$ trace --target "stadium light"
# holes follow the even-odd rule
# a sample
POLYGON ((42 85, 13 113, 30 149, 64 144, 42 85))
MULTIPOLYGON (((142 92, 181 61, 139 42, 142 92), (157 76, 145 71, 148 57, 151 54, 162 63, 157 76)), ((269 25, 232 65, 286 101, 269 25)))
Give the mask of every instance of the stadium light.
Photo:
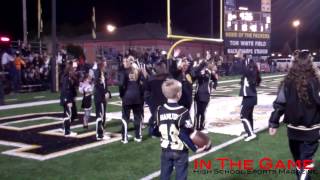
POLYGON ((296 28, 300 26, 300 20, 294 20, 292 24, 294 25, 292 26, 296 28))
POLYGON ((278 57, 281 57, 283 55, 280 53, 279 52, 278 57))
POLYGON ((316 56, 318 54, 315 52, 314 51, 313 56, 316 56))
POLYGON ((116 29, 116 27, 115 26, 111 24, 108 24, 107 23, 106 28, 109 33, 113 33, 116 29))
POLYGON ((274 57, 275 55, 276 54, 272 53, 271 56, 274 57))
POLYGON ((300 20, 294 20, 292 23, 293 26, 296 30, 296 38, 295 36, 296 40, 296 49, 297 51, 299 47, 298 46, 298 37, 300 22, 300 20))

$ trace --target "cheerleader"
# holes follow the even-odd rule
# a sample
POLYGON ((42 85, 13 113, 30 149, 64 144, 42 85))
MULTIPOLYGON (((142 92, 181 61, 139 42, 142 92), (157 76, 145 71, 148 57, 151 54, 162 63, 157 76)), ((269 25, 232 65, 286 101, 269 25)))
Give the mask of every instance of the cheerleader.
POLYGON ((83 125, 83 127, 87 129, 88 127, 88 123, 90 116, 92 108, 92 102, 93 86, 91 76, 88 74, 86 74, 84 78, 83 82, 80 83, 79 90, 80 93, 84 95, 83 96, 81 108, 84 109, 83 125))
POLYGON ((119 74, 119 88, 120 96, 122 100, 122 124, 123 122, 122 131, 122 143, 128 143, 128 123, 130 119, 130 114, 131 110, 133 111, 134 119, 135 136, 134 141, 138 142, 142 141, 141 129, 142 127, 141 122, 142 124, 142 106, 144 102, 143 99, 143 93, 142 78, 142 74, 137 64, 133 62, 134 58, 130 56, 129 58, 123 58, 123 68, 119 74))
POLYGON ((154 72, 155 73, 150 76, 145 84, 145 94, 148 94, 149 98, 145 101, 147 102, 148 100, 148 104, 151 114, 151 116, 149 120, 149 135, 152 136, 153 128, 156 121, 156 113, 155 115, 158 106, 163 105, 167 100, 163 93, 161 88, 163 83, 169 76, 169 74, 165 63, 161 62, 158 62, 154 67, 154 72))
POLYGON ((192 88, 193 81, 193 77, 191 71, 190 64, 186 57, 182 58, 184 59, 177 60, 176 58, 173 59, 172 64, 170 67, 170 72, 173 78, 181 82, 182 86, 182 96, 178 103, 179 105, 183 106, 189 110, 190 110, 192 103, 192 96, 193 86, 192 88))
POLYGON ((245 141, 249 141, 257 137, 256 136, 255 132, 254 134, 253 113, 254 107, 257 103, 257 92, 256 87, 260 85, 261 79, 259 71, 256 65, 250 57, 245 58, 247 59, 243 59, 242 68, 241 87, 239 95, 243 97, 242 104, 241 112, 240 113, 240 117, 243 124, 245 130, 248 136, 245 140, 245 141))
POLYGON ((72 110, 74 107, 74 100, 76 96, 76 92, 75 87, 76 87, 76 83, 72 77, 74 76, 75 70, 71 63, 68 63, 65 69, 64 76, 63 74, 62 81, 62 85, 60 97, 60 105, 64 107, 63 127, 64 135, 67 136, 74 136, 78 134, 76 133, 71 131, 70 129, 72 117, 72 110))
POLYGON ((216 72, 217 67, 213 64, 208 64, 204 62, 202 62, 199 66, 195 73, 196 73, 196 78, 197 80, 195 98, 194 96, 195 104, 195 129, 200 131, 204 130, 205 123, 205 114, 207 106, 210 100, 210 96, 213 89, 216 89, 217 86, 218 76, 216 72))
POLYGON ((106 119, 106 110, 107 100, 111 98, 111 94, 108 90, 107 82, 106 63, 106 61, 99 61, 97 65, 98 68, 95 72, 95 78, 94 82, 95 86, 94 97, 96 112, 96 136, 97 140, 106 140, 110 139, 110 137, 105 135, 104 132, 104 127, 106 119))

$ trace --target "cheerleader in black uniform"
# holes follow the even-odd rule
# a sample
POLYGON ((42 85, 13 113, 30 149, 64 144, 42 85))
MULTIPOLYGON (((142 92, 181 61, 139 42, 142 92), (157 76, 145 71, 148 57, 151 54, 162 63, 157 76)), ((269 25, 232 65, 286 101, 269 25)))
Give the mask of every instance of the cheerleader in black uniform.
POLYGON ((192 103, 192 96, 193 86, 192 88, 193 82, 193 75, 191 71, 190 64, 186 57, 184 58, 179 60, 173 59, 172 64, 170 67, 170 72, 173 78, 181 82, 182 86, 182 95, 180 100, 179 100, 178 104, 183 106, 189 110, 190 110, 192 103))
POLYGON ((90 116, 92 108, 92 102, 93 86, 91 76, 88 74, 86 74, 84 78, 83 82, 80 83, 79 90, 80 93, 83 94, 82 104, 81 106, 85 113, 83 119, 83 126, 84 128, 88 128, 88 123, 90 116))
POLYGON ((242 66, 241 73, 242 71, 241 83, 241 87, 239 95, 243 97, 242 104, 241 113, 240 111, 241 120, 244 126, 244 128, 248 136, 245 140, 245 141, 249 141, 255 138, 256 138, 256 134, 254 132, 253 113, 254 107, 257 103, 257 92, 256 87, 260 85, 261 80, 260 73, 257 67, 257 66, 252 59, 248 56, 243 60, 242 66))
POLYGON ((60 103, 62 107, 63 105, 64 110, 63 125, 64 135, 67 136, 74 136, 78 134, 70 130, 72 114, 73 103, 76 96, 76 83, 72 77, 74 76, 75 70, 72 65, 72 63, 68 63, 65 69, 65 72, 62 78, 62 85, 60 97, 60 103))
POLYGON ((161 88, 163 83, 169 76, 169 74, 166 66, 167 65, 162 62, 160 62, 154 65, 154 72, 155 73, 150 76, 149 76, 148 80, 145 84, 145 94, 149 94, 149 102, 148 104, 150 109, 151 115, 150 119, 149 120, 149 135, 152 136, 153 128, 156 121, 156 113, 155 115, 158 106, 163 105, 167 100, 163 94, 162 90, 161 88))
POLYGON ((108 90, 107 82, 106 63, 106 61, 102 61, 98 62, 98 68, 95 73, 95 81, 94 79, 95 85, 94 98, 95 102, 96 114, 96 136, 97 140, 106 140, 110 139, 110 137, 104 134, 104 127, 106 119, 106 111, 107 99, 111 98, 111 94, 108 90))
POLYGON ((196 71, 196 77, 197 81, 195 97, 194 96, 195 104, 195 129, 198 130, 204 130, 205 123, 205 114, 207 106, 210 100, 210 96, 213 89, 216 89, 217 86, 218 76, 216 73, 216 66, 213 64, 208 64, 204 62, 202 62, 198 68, 200 69, 196 71))
POLYGON ((142 78, 142 74, 138 66, 133 62, 134 58, 130 56, 129 58, 123 58, 123 68, 119 75, 119 88, 120 96, 122 100, 122 120, 123 124, 122 129, 122 143, 128 143, 128 123, 130 119, 130 113, 132 109, 134 117, 135 136, 134 141, 138 142, 142 141, 141 129, 142 117, 142 104, 144 103, 143 98, 144 92, 143 94, 142 78))

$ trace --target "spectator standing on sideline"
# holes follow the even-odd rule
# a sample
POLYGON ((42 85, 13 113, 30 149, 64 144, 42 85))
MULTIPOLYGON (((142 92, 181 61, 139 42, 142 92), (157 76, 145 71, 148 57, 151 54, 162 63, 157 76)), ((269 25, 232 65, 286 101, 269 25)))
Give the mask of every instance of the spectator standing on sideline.
POLYGON ((269 120, 269 135, 275 135, 279 126, 280 117, 284 114, 284 123, 287 124, 287 134, 289 141, 289 147, 295 162, 301 161, 301 167, 297 167, 296 174, 298 179, 311 180, 311 177, 307 170, 314 167, 315 163, 304 164, 305 159, 306 160, 312 161, 319 145, 320 133, 319 135, 320 125, 320 113, 319 109, 320 103, 320 78, 318 69, 315 68, 312 63, 312 57, 308 51, 304 51, 300 52, 296 52, 293 62, 288 74, 280 85, 277 97, 273 104, 274 109, 269 120))
POLYGON ((14 91, 17 92, 20 90, 21 82, 21 74, 22 66, 25 66, 26 64, 22 58, 19 51, 16 51, 16 56, 14 60, 15 70, 14 79, 13 77, 14 81, 14 91))

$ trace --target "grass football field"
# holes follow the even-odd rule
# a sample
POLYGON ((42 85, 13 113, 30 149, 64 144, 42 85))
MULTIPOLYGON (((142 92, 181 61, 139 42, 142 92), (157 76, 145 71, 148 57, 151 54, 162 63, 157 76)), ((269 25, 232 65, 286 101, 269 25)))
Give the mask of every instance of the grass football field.
MULTIPOLYGON (((91 179, 112 180, 131 180, 140 179, 160 170, 160 155, 161 151, 159 139, 154 139, 147 136, 147 128, 143 130, 143 142, 137 143, 131 139, 128 144, 123 144, 119 141, 114 142, 90 148, 42 161, 20 157, 12 156, 0 153, 0 179, 27 180, 87 180, 91 179)), ((288 143, 285 126, 282 125, 276 136, 270 137, 266 131, 259 133, 257 139, 249 142, 240 141, 229 145, 199 159, 213 162, 212 169, 219 169, 219 163, 214 159, 226 157, 235 161, 249 159, 254 161, 253 165, 254 169, 259 169, 259 160, 265 157, 270 157, 273 161, 273 167, 278 160, 285 162, 291 158, 288 143)), ((290 173, 240 174, 236 174, 231 172, 223 173, 215 173, 211 172, 203 173, 194 172, 194 163, 192 160, 189 164, 188 179, 193 179, 242 180, 246 179, 251 180, 271 180, 275 179, 284 180, 288 180, 295 179, 295 175, 290 173)), ((58 112, 62 110, 59 104, 49 104, 28 107, 0 110, 0 118, 33 113, 58 112)), ((238 91, 237 82, 225 82, 221 84, 216 93, 219 96, 237 96, 238 91), (227 87, 230 91, 224 92, 227 87)), ((282 77, 265 78, 259 92, 274 94, 282 77)), ((215 147, 236 138, 237 136, 213 133, 208 133, 215 147)), ((53 120, 41 119, 34 121, 29 121, 17 123, 13 123, 10 125, 19 128, 26 126, 49 123, 53 120)), ((107 123, 106 127, 107 131, 115 132, 119 132, 121 128, 121 121, 115 119, 107 123)), ((121 106, 109 103, 107 112, 117 112, 121 111, 121 106)), ((73 129, 80 134, 95 131, 93 123, 87 131, 80 127, 73 129)), ((0 145, 0 152, 4 152, 14 149, 18 147, 0 145)), ((320 164, 320 157, 318 152, 315 157, 317 168, 320 164)), ((320 179, 320 174, 313 174, 313 179, 320 179)), ((51 94, 47 99, 54 99, 55 94, 51 94)), ((24 96, 26 99, 21 102, 30 102, 31 100, 24 96)), ((113 98, 113 103, 120 100, 117 98, 113 98)), ((196 155, 189 151, 189 156, 196 155)), ((0 125, 0 139, 2 134, 0 125)), ((78 107, 80 107, 80 101, 78 101, 78 107)), ((131 122, 129 128, 133 127, 131 122)), ((45 142, 54 144, 56 142, 45 142)), ((128 133, 133 134, 133 130, 128 133)), ((225 170, 230 170, 227 166, 225 170)), ((42 95, 46 96, 47 92, 42 95)))

